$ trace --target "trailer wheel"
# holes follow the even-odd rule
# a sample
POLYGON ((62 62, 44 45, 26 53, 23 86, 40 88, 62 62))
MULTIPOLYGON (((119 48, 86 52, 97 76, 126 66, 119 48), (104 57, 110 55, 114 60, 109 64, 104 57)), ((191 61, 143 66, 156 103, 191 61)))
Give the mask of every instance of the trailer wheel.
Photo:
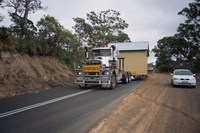
POLYGON ((87 84, 80 84, 79 87, 82 88, 86 88, 87 86, 87 84))
POLYGON ((114 89, 116 85, 116 77, 114 73, 111 78, 111 80, 110 89, 114 89))

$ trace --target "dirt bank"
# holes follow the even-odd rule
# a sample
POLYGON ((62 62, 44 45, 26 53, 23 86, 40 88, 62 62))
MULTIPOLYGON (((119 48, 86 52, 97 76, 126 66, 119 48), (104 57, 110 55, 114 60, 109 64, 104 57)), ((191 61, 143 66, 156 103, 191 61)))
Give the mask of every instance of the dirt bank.
POLYGON ((4 52, 0 54, 0 98, 10 96, 18 95, 26 93, 39 92, 37 91, 60 87, 74 84, 73 83, 74 77, 72 72, 70 71, 69 71, 68 67, 55 58, 53 57, 36 57, 32 57, 28 55, 13 54, 13 53, 4 52))
POLYGON ((185 87, 179 87, 173 88, 170 84, 170 78, 169 74, 162 74, 154 73, 143 85, 138 88, 126 98, 124 100, 122 104, 114 110, 104 119, 96 126, 89 133, 173 133, 199 133, 200 131, 200 83, 198 82, 196 89, 185 87))

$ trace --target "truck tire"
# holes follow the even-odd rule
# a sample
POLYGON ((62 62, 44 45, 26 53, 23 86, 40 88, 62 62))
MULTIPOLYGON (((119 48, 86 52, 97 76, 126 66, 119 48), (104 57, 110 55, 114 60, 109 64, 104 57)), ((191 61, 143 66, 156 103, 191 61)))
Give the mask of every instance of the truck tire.
POLYGON ((123 78, 123 83, 126 84, 128 83, 128 76, 126 72, 124 79, 123 78))
POLYGON ((112 74, 110 86, 109 90, 110 89, 114 89, 116 85, 116 78, 115 74, 112 74))
POLYGON ((129 71, 128 76, 128 83, 132 82, 131 81, 131 75, 129 71))
POLYGON ((87 86, 87 84, 80 84, 79 87, 82 88, 86 88, 87 86))

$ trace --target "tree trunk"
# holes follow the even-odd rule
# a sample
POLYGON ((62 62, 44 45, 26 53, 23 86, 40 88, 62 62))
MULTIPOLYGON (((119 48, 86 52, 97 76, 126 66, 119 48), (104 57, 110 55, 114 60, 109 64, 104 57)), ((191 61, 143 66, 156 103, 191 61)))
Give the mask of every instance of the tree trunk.
POLYGON ((25 8, 24 19, 27 19, 28 17, 29 9, 29 5, 31 1, 32 0, 25 0, 25 8))

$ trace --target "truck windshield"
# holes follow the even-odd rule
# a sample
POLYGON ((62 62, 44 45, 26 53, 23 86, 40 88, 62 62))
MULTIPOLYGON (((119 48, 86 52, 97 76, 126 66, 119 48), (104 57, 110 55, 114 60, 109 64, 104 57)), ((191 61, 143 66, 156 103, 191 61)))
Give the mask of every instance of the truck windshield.
POLYGON ((92 55, 93 57, 98 56, 111 56, 111 49, 95 49, 97 50, 92 50, 92 55))

